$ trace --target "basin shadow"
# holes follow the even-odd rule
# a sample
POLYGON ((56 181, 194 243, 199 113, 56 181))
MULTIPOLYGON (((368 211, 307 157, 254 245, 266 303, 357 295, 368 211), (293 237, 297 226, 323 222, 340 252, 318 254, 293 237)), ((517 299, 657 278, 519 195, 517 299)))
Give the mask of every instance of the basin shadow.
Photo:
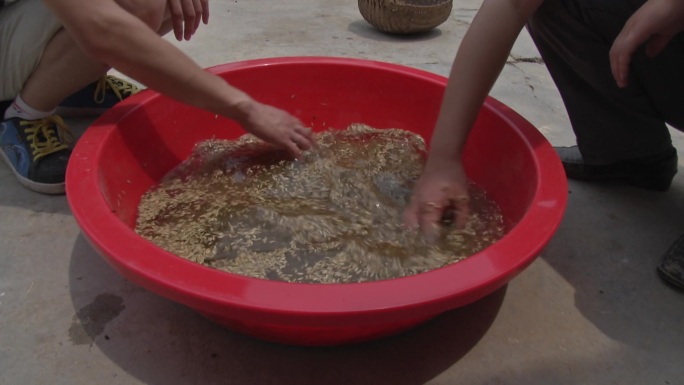
POLYGON ((381 42, 402 42, 427 41, 437 38, 442 35, 442 31, 438 27, 422 33, 408 34, 392 34, 380 31, 364 20, 356 20, 348 25, 347 30, 361 37, 370 39, 381 42))
POLYGON ((404 333, 382 339, 354 345, 312 348, 274 344, 236 333, 212 323, 189 308, 161 297, 135 285, 118 274, 97 254, 81 234, 75 241, 69 267, 70 294, 75 314, 69 333, 72 343, 94 345, 125 372, 145 383, 152 384, 189 384, 198 383, 249 384, 423 384, 443 372, 457 362, 473 348, 492 325, 504 300, 507 286, 470 305, 447 312, 426 323, 404 333))

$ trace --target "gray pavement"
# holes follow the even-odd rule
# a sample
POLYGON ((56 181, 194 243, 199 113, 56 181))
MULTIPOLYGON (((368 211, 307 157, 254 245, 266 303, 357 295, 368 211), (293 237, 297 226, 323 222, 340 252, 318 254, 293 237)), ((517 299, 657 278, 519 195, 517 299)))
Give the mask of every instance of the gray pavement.
MULTIPOLYGON (((653 193, 625 187, 570 182, 569 208, 560 228, 540 257, 506 287, 475 304, 446 313, 410 332, 368 343, 334 348, 302 348, 267 343, 216 326, 193 311, 133 285, 110 268, 87 243, 71 215, 65 198, 36 195, 20 187, 7 167, 0 166, 0 384, 536 384, 684 384, 684 295, 660 282, 654 267, 671 242, 684 232, 684 172, 678 175, 669 193, 653 193)), ((457 0, 451 18, 433 33, 416 38, 389 37, 373 30, 361 17, 355 1, 323 0, 312 1, 216 0, 211 3, 211 19, 190 42, 175 43, 204 67, 240 60, 274 56, 319 55, 366 58, 403 64, 446 75, 461 38, 481 1, 457 0)), ((555 145, 569 145, 574 141, 562 102, 544 66, 524 59, 539 55, 524 31, 491 95, 512 107, 533 123, 555 145)), ((672 131, 677 148, 684 149, 684 135, 672 131)), ((71 121, 71 125, 81 132, 90 121, 71 121)))

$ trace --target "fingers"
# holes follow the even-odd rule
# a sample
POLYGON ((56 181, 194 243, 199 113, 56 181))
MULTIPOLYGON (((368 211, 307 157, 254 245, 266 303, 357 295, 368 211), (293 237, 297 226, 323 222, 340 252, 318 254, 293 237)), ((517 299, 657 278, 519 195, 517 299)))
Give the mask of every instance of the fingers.
POLYGON ((617 55, 614 52, 612 48, 609 54, 611 71, 612 75, 618 86, 619 87, 621 87, 622 81, 621 75, 619 70, 618 61, 617 55))
POLYGON ((202 7, 202 3, 201 0, 195 0, 193 1, 194 7, 195 19, 194 20, 192 34, 194 34, 197 30, 202 20, 203 11, 202 7))
POLYGON ((633 55, 640 46, 647 42, 646 49, 646 55, 653 57, 664 48, 679 29, 672 29, 672 11, 666 6, 682 2, 669 3, 663 2, 647 2, 629 18, 613 43, 609 54, 612 73, 619 87, 627 87, 631 60, 633 55))
POLYGON ((205 25, 208 24, 209 18, 209 5, 208 0, 201 0, 202 8, 202 19, 205 25))
POLYGON ((296 159, 300 159, 302 155, 303 151, 302 150, 297 143, 293 140, 284 144, 283 147, 296 159))
POLYGON ((642 36, 634 29, 635 22, 633 16, 625 24, 625 25, 614 41, 609 52, 610 63, 613 76, 619 88, 627 87, 628 81, 629 69, 632 55, 639 45, 645 41, 648 36, 642 36))
POLYGON ((172 22, 175 37, 178 41, 187 40, 189 41, 198 28, 202 19, 208 22, 208 7, 205 7, 206 0, 168 0, 169 9, 171 14, 172 22))
POLYGON ((169 0, 168 3, 171 16, 175 39, 182 42, 183 36, 183 13, 181 5, 180 0, 169 0))
POLYGON ((282 145, 297 159, 301 157, 302 153, 315 147, 315 142, 312 130, 309 128, 304 126, 297 120, 293 127, 291 126, 286 131, 282 145))
POLYGON ((311 127, 301 126, 296 129, 298 133, 299 134, 308 140, 310 146, 309 149, 314 149, 314 150, 318 149, 318 145, 315 139, 315 137, 313 131, 311 127))
POLYGON ((283 110, 267 105, 255 102, 252 107, 247 118, 241 120, 241 124, 246 131, 267 142, 285 149, 289 152, 296 158, 301 157, 303 151, 306 151, 316 147, 312 129, 303 125, 300 120, 283 110))
POLYGON ((469 197, 466 195, 455 198, 452 200, 452 204, 453 204, 456 211, 456 215, 455 224, 456 228, 460 230, 464 229, 467 223, 470 218, 470 204, 469 197))
POLYGON ((439 235, 439 221, 445 206, 434 202, 428 202, 423 199, 414 196, 404 211, 402 217, 403 224, 411 231, 419 230, 425 239, 429 244, 433 244, 437 239, 439 235))
POLYGON ((313 139, 309 137, 307 137, 298 133, 296 133, 292 136, 292 140, 297 146, 300 150, 305 151, 309 150, 313 148, 313 139))
POLYGON ((456 229, 460 230, 464 229, 470 218, 470 206, 468 194, 461 194, 452 199, 445 199, 447 195, 443 196, 442 201, 430 201, 423 198, 412 198, 409 204, 404 211, 402 218, 403 223, 409 230, 419 230, 428 243, 433 244, 437 241, 440 235, 440 223, 445 211, 453 209, 455 215, 454 224, 456 229))
POLYGON ((311 130, 303 127, 297 126, 291 134, 288 142, 284 145, 292 155, 296 158, 300 158, 303 152, 315 148, 315 143, 312 132, 311 130))
POLYGON ((408 229, 412 230, 416 230, 419 228, 418 213, 418 206, 413 199, 411 201, 404 211, 402 217, 402 222, 408 229))
POLYGON ((636 47, 631 47, 624 37, 618 36, 610 51, 610 57, 611 71, 618 87, 623 88, 627 86, 628 82, 629 68, 632 54, 636 47))
POLYGON ((182 2, 182 7, 184 19, 184 36, 185 40, 190 40, 194 31, 195 20, 196 16, 195 11, 194 4, 191 0, 187 0, 182 2))
MULTIPOLYGON (((627 86, 629 82, 629 74, 632 57, 639 46, 647 40, 643 37, 640 37, 628 32, 623 32, 616 39, 609 53, 611 68, 612 73, 617 83, 618 87, 623 88, 627 86)), ((649 37, 646 47, 646 53, 649 57, 653 57, 660 53, 671 40, 673 36, 670 34, 660 34, 649 37)))
POLYGON ((445 208, 445 205, 434 202, 424 202, 419 209, 419 214, 418 223, 421 231, 426 240, 430 244, 434 244, 438 239, 440 230, 439 221, 445 208))
POLYGON ((298 134, 307 138, 312 138, 313 136, 313 132, 311 128, 310 127, 306 127, 300 124, 298 124, 294 129, 298 134))

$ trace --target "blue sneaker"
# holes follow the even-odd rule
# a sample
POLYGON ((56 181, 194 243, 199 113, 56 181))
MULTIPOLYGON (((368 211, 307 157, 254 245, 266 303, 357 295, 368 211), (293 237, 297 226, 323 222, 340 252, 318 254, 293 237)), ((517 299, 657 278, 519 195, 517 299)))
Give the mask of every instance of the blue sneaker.
POLYGON ((22 185, 33 191, 46 194, 62 194, 65 190, 65 176, 67 165, 71 152, 70 146, 74 141, 73 135, 62 119, 58 116, 54 115, 44 119, 26 121, 19 118, 12 118, 0 122, 0 155, 9 166, 22 185))
POLYGON ((122 79, 109 75, 105 75, 96 82, 89 85, 65 99, 58 107, 56 113, 65 117, 79 117, 99 115, 111 108, 116 104, 141 90, 135 85, 122 79))

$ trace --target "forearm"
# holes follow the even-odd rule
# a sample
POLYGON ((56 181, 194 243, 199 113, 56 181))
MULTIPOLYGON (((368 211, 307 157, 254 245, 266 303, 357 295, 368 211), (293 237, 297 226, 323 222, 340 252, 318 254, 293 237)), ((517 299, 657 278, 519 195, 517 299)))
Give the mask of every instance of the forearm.
POLYGON ((188 57, 170 43, 162 39, 144 23, 119 7, 112 0, 91 0, 84 2, 77 0, 44 0, 63 21, 65 27, 76 41, 88 55, 113 67, 134 79, 159 92, 182 102, 234 119, 240 120, 244 114, 243 107, 251 100, 248 95, 202 69, 188 57))
POLYGON ((462 41, 453 64, 431 141, 429 161, 459 160, 466 139, 484 101, 500 73, 515 41, 530 15, 534 12, 542 0, 523 1, 507 0, 485 0, 462 41))

